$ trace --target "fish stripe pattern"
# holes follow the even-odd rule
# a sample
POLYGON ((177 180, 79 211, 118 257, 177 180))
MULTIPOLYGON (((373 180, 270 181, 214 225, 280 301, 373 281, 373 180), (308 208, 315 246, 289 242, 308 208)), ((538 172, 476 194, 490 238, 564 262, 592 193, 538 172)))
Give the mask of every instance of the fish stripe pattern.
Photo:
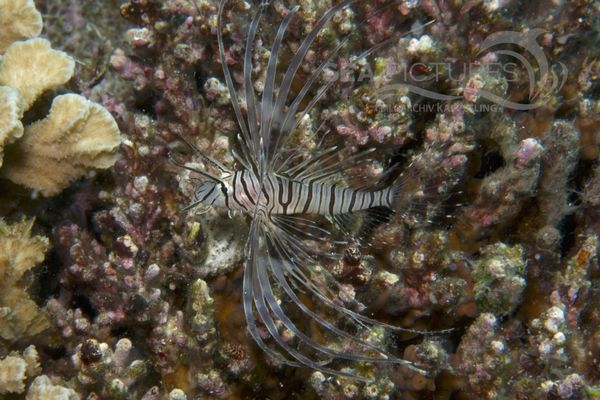
MULTIPOLYGON (((333 239, 330 231, 317 222, 323 219, 332 223, 362 215, 376 207, 385 207, 392 213, 401 187, 398 180, 386 187, 373 185, 369 188, 355 188, 342 184, 343 173, 349 165, 368 157, 370 150, 337 160, 337 149, 333 147, 321 151, 302 161, 290 161, 285 149, 289 136, 334 83, 332 79, 315 91, 313 85, 320 81, 321 72, 337 57, 352 35, 345 35, 309 77, 302 79, 300 88, 290 104, 288 97, 293 91, 297 73, 312 45, 336 13, 353 5, 358 0, 342 0, 322 14, 299 45, 281 77, 277 78, 280 48, 284 47, 286 32, 300 6, 291 7, 278 28, 270 52, 262 97, 256 98, 253 79, 253 55, 258 36, 260 19, 267 6, 263 4, 257 7, 249 25, 243 57, 242 73, 246 118, 229 68, 223 33, 226 0, 220 0, 217 16, 217 38, 220 60, 232 107, 239 129, 236 141, 241 154, 231 152, 240 169, 231 170, 204 153, 192 143, 183 138, 217 174, 190 168, 206 179, 194 191, 195 200, 187 209, 203 204, 246 214, 251 221, 245 252, 242 300, 248 332, 258 347, 279 363, 295 367, 304 366, 325 373, 365 381, 369 380, 355 372, 331 366, 333 359, 367 362, 400 364, 418 373, 426 373, 411 362, 395 357, 377 345, 366 340, 351 327, 362 329, 384 328, 392 332, 424 333, 374 320, 344 306, 336 294, 341 285, 329 274, 323 274, 319 280, 314 278, 312 267, 340 255, 309 246, 304 238, 326 240, 328 244, 348 244, 333 239), (350 351, 318 342, 301 330, 310 324, 295 322, 285 313, 288 305, 323 329, 353 343, 350 351), (303 291, 340 320, 339 326, 306 305, 297 294, 297 290, 303 291), (281 335, 282 327, 292 333, 294 338, 291 343, 281 335)), ((398 37, 393 37, 364 51, 345 65, 350 69, 388 42, 398 42, 398 37)), ((393 2, 376 10, 356 27, 361 28, 369 19, 388 9, 393 2)))

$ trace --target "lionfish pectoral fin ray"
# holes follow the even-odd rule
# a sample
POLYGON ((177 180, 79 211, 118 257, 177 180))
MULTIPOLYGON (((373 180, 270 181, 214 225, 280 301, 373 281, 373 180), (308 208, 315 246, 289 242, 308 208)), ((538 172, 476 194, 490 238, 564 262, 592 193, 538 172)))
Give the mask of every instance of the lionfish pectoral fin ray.
POLYGON ((232 149, 231 152, 234 159, 238 162, 247 170, 252 170, 251 166, 248 164, 246 164, 246 160, 235 151, 235 149, 232 149))
MULTIPOLYGON (((172 152, 169 152, 168 157, 170 162, 179 167, 198 174, 214 181, 218 182, 222 182, 221 178, 218 177, 205 171, 190 167, 184 162, 181 161, 176 159, 172 152)), ((225 171, 229 171, 227 170, 225 169, 225 171)))
POLYGON ((393 178, 399 169, 398 164, 386 166, 381 173, 379 173, 375 176, 368 173, 359 173, 352 176, 352 187, 359 191, 374 191, 386 189, 396 181, 393 178))
POLYGON ((242 135, 238 134, 236 135, 237 143, 241 151, 240 155, 232 149, 232 154, 237 161, 248 170, 256 170, 258 167, 255 157, 251 156, 252 152, 251 148, 245 141, 242 135))
POLYGON ((295 179, 302 181, 323 182, 327 182, 330 178, 342 175, 349 166, 354 166, 370 160, 372 155, 376 150, 375 148, 369 148, 371 149, 364 150, 338 161, 328 164, 329 158, 321 159, 316 160, 314 163, 310 163, 306 168, 299 173, 295 175, 295 179))
POLYGON ((326 355, 331 357, 355 361, 374 362, 385 362, 390 360, 385 353, 379 357, 375 357, 362 354, 348 353, 337 350, 326 346, 314 340, 299 329, 296 325, 284 312, 274 294, 269 276, 269 269, 273 275, 273 270, 280 267, 273 262, 277 259, 269 252, 267 247, 267 261, 259 264, 260 272, 258 275, 258 280, 266 300, 267 304, 275 316, 283 325, 286 328, 296 336, 298 340, 313 349, 326 355))
MULTIPOLYGON (((422 219, 441 218, 452 218, 445 209, 449 206, 445 202, 454 196, 458 196, 463 193, 459 185, 461 176, 467 172, 463 164, 455 169, 442 162, 427 161, 435 167, 425 169, 417 156, 397 177, 391 185, 394 211, 401 212, 401 215, 411 214, 422 219)), ((452 207, 461 207, 461 203, 453 203, 452 207)), ((435 152, 440 154, 447 149, 435 150, 435 152)), ((458 213, 453 213, 458 217, 458 213)))
POLYGON ((287 262, 285 254, 277 244, 273 242, 273 253, 269 259, 270 271, 278 285, 296 306, 305 314, 316 321, 327 330, 344 338, 348 339, 377 353, 381 354, 381 357, 372 357, 360 355, 350 358, 350 356, 336 355, 336 357, 366 361, 376 361, 403 362, 403 360, 394 357, 390 355, 383 349, 371 343, 365 341, 337 327, 308 308, 298 297, 290 285, 284 273, 284 271, 295 267, 291 265, 284 266, 287 262))
POLYGON ((314 360, 291 347, 284 339, 278 331, 275 322, 270 314, 261 285, 260 281, 255 277, 254 288, 254 301, 258 312, 271 337, 282 349, 299 363, 312 369, 328 374, 346 377, 365 382, 370 382, 370 380, 361 376, 324 367, 333 360, 314 360))
POLYGON ((269 139, 267 143, 267 157, 269 160, 273 150, 270 146, 270 138, 273 120, 272 119, 274 92, 279 52, 285 32, 293 17, 299 9, 298 4, 290 9, 289 13, 284 18, 278 29, 271 51, 268 63, 265 81, 265 85, 262 96, 261 113, 261 136, 269 139))
MULTIPOLYGON (((289 120, 288 125, 285 132, 291 133, 298 127, 300 123, 303 119, 323 97, 328 91, 335 83, 336 81, 332 79, 328 81, 318 90, 316 94, 309 102, 304 109, 300 112, 298 116, 289 120)), ((346 66, 346 68, 352 68, 361 60, 385 45, 390 41, 388 40, 374 46, 361 54, 355 59, 350 62, 346 66)))
MULTIPOLYGON (((376 345, 368 342, 336 326, 308 308, 298 297, 288 282, 285 271, 295 270, 300 267, 289 262, 289 255, 283 242, 279 241, 267 231, 265 235, 267 246, 267 261, 258 264, 264 269, 268 267, 268 271, 263 270, 262 281, 263 293, 272 311, 281 323, 298 337, 302 342, 315 350, 320 351, 337 359, 342 359, 367 362, 390 363, 406 366, 414 371, 425 374, 422 370, 414 366, 411 362, 395 357, 376 345), (292 302, 296 306, 305 314, 327 330, 360 346, 364 349, 380 355, 378 356, 354 352, 347 353, 327 347, 315 342, 297 329, 292 321, 287 317, 274 296, 268 277, 268 272, 273 276, 274 280, 292 302)), ((328 297, 319 289, 319 285, 301 272, 302 282, 314 296, 318 293, 317 297, 328 297)), ((346 315, 351 321, 368 330, 370 327, 350 316, 346 315)), ((336 375, 349 376, 336 370, 328 370, 324 372, 336 375)), ((349 374, 354 378, 362 378, 349 374)))
POLYGON ((281 164, 276 172, 284 176, 294 179, 299 174, 309 168, 311 168, 311 164, 316 164, 324 162, 323 160, 328 159, 334 153, 338 150, 338 146, 331 146, 323 150, 319 150, 314 154, 310 157, 300 162, 296 165, 291 167, 288 166, 290 161, 292 160, 292 157, 286 158, 286 160, 281 164))
MULTIPOLYGON (((266 238, 265 240, 285 242, 287 251, 286 255, 293 263, 294 257, 307 257, 311 259, 309 254, 302 249, 302 244, 298 239, 282 230, 272 223, 268 224, 262 223, 261 234, 266 238), (293 252, 292 252, 288 249, 293 249, 293 252)), ((302 275, 298 274, 299 270, 294 269, 286 272, 291 274, 296 279, 302 279, 302 275)))
MULTIPOLYGON (((250 289, 253 303, 262 322, 269 332, 270 336, 281 349, 287 354, 293 358, 300 364, 321 372, 333 375, 346 377, 365 382, 370 382, 370 379, 351 373, 324 367, 332 361, 332 359, 320 360, 315 360, 305 355, 290 346, 279 332, 275 321, 271 315, 272 311, 277 317, 277 311, 280 307, 273 295, 272 299, 267 292, 270 288, 270 284, 266 265, 269 255, 266 250, 268 245, 265 241, 266 236, 263 236, 258 240, 259 244, 254 255, 255 257, 251 263, 252 272, 245 271, 244 280, 252 282, 245 289, 250 289)), ((280 354, 267 346, 261 339, 262 344, 269 349, 269 354, 280 354)), ((279 321, 288 329, 292 327, 291 325, 286 325, 285 321, 279 321)), ((305 335, 302 339, 309 339, 305 335)), ((317 344, 313 340, 311 344, 317 344)), ((300 333, 297 329, 295 333, 300 333)), ((254 244, 258 241, 253 240, 254 244)))
MULTIPOLYGON (((324 69, 331 61, 347 41, 351 37, 347 36, 331 53, 329 57, 317 68, 305 84, 288 109, 283 121, 281 131, 276 143, 279 143, 282 137, 285 139, 296 129, 304 118, 328 91, 331 86, 335 83, 335 79, 331 79, 318 90, 316 94, 302 111, 296 115, 299 106, 307 93, 324 69)), ((352 68, 361 60, 367 57, 378 50, 397 39, 396 37, 391 37, 377 44, 366 50, 345 66, 348 69, 352 68)), ((387 5, 381 7, 359 23, 359 26, 364 24, 377 15, 389 7, 391 5, 387 5)), ((402 34, 401 37, 406 36, 414 32, 414 29, 402 34)), ((424 27, 434 22, 430 20, 424 27)))
POLYGON ((268 304, 274 306, 266 301, 265 288, 263 285, 268 278, 265 267, 268 257, 266 238, 264 234, 264 230, 259 228, 256 233, 259 237, 252 240, 255 249, 253 258, 251 261, 251 271, 245 271, 244 280, 248 279, 248 286, 245 288, 251 290, 252 301, 262 322, 267 329, 272 339, 288 354, 301 364, 325 373, 337 375, 342 375, 358 379, 365 379, 361 377, 326 368, 323 367, 332 360, 313 360, 294 349, 285 341, 279 332, 275 322, 270 313, 268 304))
MULTIPOLYGON (((324 153, 334 151, 339 147, 337 146, 331 146, 324 149, 326 150, 318 150, 324 147, 325 140, 332 129, 327 129, 320 139, 315 147, 314 154, 309 158, 303 160, 293 166, 291 166, 294 162, 304 157, 299 150, 294 149, 290 149, 286 152, 280 151, 277 152, 271 161, 272 165, 276 166, 273 170, 275 174, 280 174, 286 171, 291 174, 297 173, 301 169, 303 164, 316 158, 324 156, 324 153)), ((317 135, 328 121, 323 119, 314 134, 317 135)))
POLYGON ((310 291, 317 292, 324 296, 334 297, 335 295, 330 288, 315 284, 309 276, 309 272, 303 272, 304 266, 308 263, 314 263, 318 262, 309 255, 308 251, 303 243, 295 237, 273 226, 266 234, 274 245, 280 249, 281 255, 285 255, 287 262, 281 265, 285 267, 284 272, 294 278, 296 282, 301 284, 310 291), (302 259, 302 265, 298 261, 294 261, 294 257, 298 257, 299 254, 302 259), (305 258, 307 254, 309 258, 305 258))
MULTIPOLYGON (((306 107, 297 118, 296 114, 300 105, 308 92, 326 67, 331 65, 331 63, 340 50, 346 45, 351 37, 351 35, 346 35, 330 53, 327 58, 323 61, 311 75, 293 101, 290 106, 283 120, 282 127, 282 135, 286 137, 297 128, 300 122, 313 106, 306 107)), ((391 5, 384 5, 359 22, 354 30, 359 29, 374 17, 387 9, 391 5)), ((346 68, 351 68, 356 62, 372 53, 392 40, 389 39, 374 46, 366 51, 349 65, 346 68)), ((321 97, 331 85, 324 85, 321 97)), ((335 82, 332 79, 331 83, 335 82)))
MULTIPOLYGON (((396 326, 372 319, 339 304, 333 299, 337 296, 330 288, 320 283, 316 283, 314 279, 310 278, 308 273, 304 272, 301 264, 291 263, 284 263, 284 271, 291 274, 297 282, 303 286, 313 295, 320 300, 326 305, 350 318, 358 324, 365 327, 373 326, 377 326, 397 332, 402 332, 425 335, 444 334, 453 331, 452 329, 446 329, 434 331, 424 331, 396 326)), ((275 232, 271 229, 266 233, 271 241, 277 246, 283 259, 290 260, 294 254, 308 253, 304 248, 302 242, 286 233, 279 230, 275 232)), ((339 290, 341 287, 339 283, 326 268, 321 268, 322 274, 332 286, 339 290)))
MULTIPOLYGON (((231 102, 238 125, 242 133, 241 135, 243 139, 240 143, 245 143, 248 149, 251 154, 256 154, 257 149, 252 147, 253 143, 250 134, 242 113, 239 100, 227 62, 222 33, 222 17, 226 0, 220 0, 217 18, 217 38, 220 58, 225 79, 229 94, 230 94, 231 102)), ((252 163, 252 159, 250 156, 247 161, 248 164, 252 163)))
POLYGON ((257 102, 252 80, 252 71, 253 67, 252 60, 253 51, 258 25, 264 8, 259 6, 252 20, 246 42, 243 69, 244 75, 243 86, 248 112, 247 111, 248 126, 250 135, 254 142, 254 149, 260 149, 259 136, 260 138, 258 121, 260 121, 259 110, 256 105, 257 102))
POLYGON ((296 367, 302 366, 302 364, 289 360, 273 349, 266 344, 258 331, 257 322, 254 312, 255 295, 254 284, 254 276, 259 258, 260 247, 259 226, 260 222, 257 220, 252 222, 247 244, 247 256, 244 268, 242 295, 244 312, 247 323, 247 329, 249 334, 259 348, 279 363, 296 367))
POLYGON ((278 215, 275 215, 271 217, 272 222, 278 227, 290 234, 292 236, 303 237, 318 241, 322 241, 327 240, 332 243, 337 244, 346 244, 348 241, 332 239, 332 233, 330 230, 323 228, 313 221, 308 219, 302 218, 296 215, 287 215, 282 214, 278 215))
MULTIPOLYGON (((318 264, 318 261, 314 259, 304 259, 302 264, 294 260, 294 254, 306 254, 308 253, 303 242, 281 230, 275 231, 274 227, 266 233, 271 241, 279 251, 283 259, 289 261, 282 264, 285 273, 292 277, 298 285, 303 286, 313 295, 321 299, 327 299, 326 303, 330 306, 334 303, 337 307, 341 307, 333 299, 337 299, 338 295, 332 290, 332 287, 339 291, 343 288, 325 267, 320 269, 322 277, 325 278, 324 282, 320 282, 311 277, 311 271, 304 271, 306 263, 318 264)), ((352 315, 348 315, 355 324, 364 328, 368 329, 368 326, 352 315)))
POLYGON ((211 165, 219 170, 222 174, 230 173, 229 169, 219 162, 207 154, 203 151, 194 143, 188 138, 184 135, 175 133, 178 137, 181 140, 211 165))

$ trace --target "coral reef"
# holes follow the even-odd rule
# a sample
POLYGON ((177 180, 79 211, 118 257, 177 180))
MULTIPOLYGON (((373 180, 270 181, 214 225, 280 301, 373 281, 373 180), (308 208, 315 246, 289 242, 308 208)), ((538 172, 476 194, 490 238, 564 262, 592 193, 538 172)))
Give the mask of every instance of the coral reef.
POLYGON ((39 362, 38 352, 34 346, 29 346, 21 354, 11 355, 6 357, 0 361, 0 394, 15 393, 23 393, 25 390, 26 379, 35 377, 41 372, 39 362))
POLYGON ((3 150, 5 145, 9 144, 22 136, 24 131, 23 126, 20 120, 24 111, 22 101, 17 91, 7 86, 0 86, 0 115, 2 115, 2 121, 0 125, 0 167, 2 166, 3 156, 3 150))
POLYGON ((118 128, 112 116, 101 106, 78 95, 68 94, 54 97, 48 117, 28 126, 25 130, 24 137, 13 146, 10 157, 1 174, 12 181, 39 190, 44 196, 52 196, 63 190, 75 179, 84 176, 89 168, 107 168, 113 165, 116 160, 116 150, 121 142, 118 128))
MULTIPOLYGON (((45 196, 55 195, 62 191, 75 179, 84 176, 90 168, 107 168, 113 165, 116 159, 116 151, 121 141, 118 127, 112 115, 99 104, 93 103, 78 95, 64 95, 56 97, 52 103, 49 117, 24 127, 21 120, 42 94, 62 86, 73 77, 76 61, 65 53, 52 49, 49 41, 43 38, 34 38, 23 41, 13 41, 6 49, 0 60, 0 106, 5 119, 0 135, 0 168, 0 175, 18 183, 40 191, 45 196), (7 145, 21 139, 9 149, 10 163, 3 163, 3 150, 7 145)), ((7 38, 18 39, 38 35, 41 30, 41 17, 31 2, 6 0, 0 6, 6 15, 15 19, 9 22, 7 38), (29 30, 26 25, 32 25, 29 30)))
POLYGON ((45 375, 40 375, 41 371, 39 356, 35 346, 29 346, 20 354, 16 354, 10 355, 0 360, 0 395, 19 394, 24 394, 27 386, 27 392, 24 398, 27 400, 55 400, 59 399, 70 400, 76 400, 81 398, 77 392, 61 383, 59 378, 52 379, 45 375))
POLYGON ((52 399, 76 400, 80 398, 79 394, 72 389, 63 386, 59 384, 53 384, 49 377, 42 375, 36 378, 32 383, 26 395, 26 400, 48 400, 52 399))
POLYGON ((10 356, 0 360, 0 388, 0 394, 13 393, 20 393, 24 391, 24 381, 26 376, 27 364, 21 357, 10 356))
POLYGON ((90 339, 76 347, 72 360, 73 366, 78 369, 77 379, 78 383, 87 388, 99 388, 98 392, 104 397, 118 399, 128 398, 133 385, 147 373, 146 362, 139 360, 129 360, 133 345, 129 339, 120 339, 115 345, 114 351, 105 343, 99 343, 95 340, 90 339))
POLYGON ((48 239, 42 236, 30 236, 34 221, 25 221, 11 225, 8 225, 0 219, 0 339, 7 341, 15 341, 35 335, 45 330, 49 325, 45 315, 28 295, 25 287, 19 284, 23 276, 43 260, 49 245, 48 239))
POLYGON ((42 16, 36 8, 33 0, 2 0, 0 3, 0 24, 3 28, 0 34, 0 54, 4 53, 9 46, 17 40, 26 39, 38 36, 41 32, 43 27, 42 16))
MULTIPOLYGON (((91 5, 67 0, 0 0, 0 145, 0 233, 0 397, 36 399, 287 399, 594 399, 600 388, 599 238, 600 232, 600 98, 599 5, 588 1, 362 1, 338 13, 315 40, 290 91, 295 95, 347 33, 353 33, 318 79, 318 86, 334 82, 289 138, 290 163, 298 163, 322 147, 336 146, 340 160, 367 149, 376 149, 366 162, 349 166, 339 180, 358 186, 398 178, 403 183, 395 214, 379 216, 357 233, 343 233, 356 239, 348 247, 316 242, 315 249, 345 254, 333 263, 323 259, 311 271, 316 279, 337 278, 337 301, 354 305, 366 315, 415 332, 391 332, 346 322, 338 324, 429 372, 424 376, 400 365, 337 361, 334 366, 372 378, 368 384, 284 365, 259 351, 247 334, 241 303, 241 275, 248 229, 246 218, 214 209, 181 210, 193 200, 198 174, 169 165, 168 155, 194 169, 209 170, 211 165, 178 140, 182 135, 219 162, 234 170, 237 126, 222 72, 216 42, 216 0, 112 0, 91 5), (528 40, 488 47, 486 40, 498 33, 533 33, 544 30, 528 40), (517 68, 512 61, 538 61, 548 61, 547 80, 540 76, 542 65, 517 68), (354 56, 384 40, 389 40, 365 61, 354 56), (513 109, 508 104, 533 104, 530 109, 513 109), (422 93, 445 95, 445 101, 422 93)), ((224 15, 225 57, 242 94, 244 48, 253 2, 228 0, 224 15)), ((257 95, 264 90, 268 59, 277 28, 295 1, 274 1, 264 8, 252 69, 257 95)), ((303 0, 283 39, 281 69, 332 2, 303 0)), ((352 345, 305 318, 304 329, 318 342, 349 351, 352 345)), ((322 303, 302 294, 311 309, 338 323, 322 303)), ((284 301, 281 305, 295 321, 300 313, 284 301)), ((244 96, 239 96, 242 114, 249 112, 244 96)), ((283 337, 293 341, 293 334, 280 327, 283 337)))
POLYGON ((481 312, 490 312, 497 316, 510 315, 521 302, 523 291, 526 285, 525 276, 525 263, 523 259, 523 249, 519 246, 509 247, 502 243, 499 243, 481 248, 481 256, 474 265, 472 275, 474 283, 473 291, 475 299, 479 305, 481 312))
POLYGON ((0 65, 0 84, 10 86, 19 92, 25 105, 25 109, 29 109, 33 103, 43 92, 57 88, 67 82, 74 74, 75 61, 64 52, 53 50, 48 40, 41 38, 36 38, 25 41, 15 42, 8 48, 2 58, 0 65))

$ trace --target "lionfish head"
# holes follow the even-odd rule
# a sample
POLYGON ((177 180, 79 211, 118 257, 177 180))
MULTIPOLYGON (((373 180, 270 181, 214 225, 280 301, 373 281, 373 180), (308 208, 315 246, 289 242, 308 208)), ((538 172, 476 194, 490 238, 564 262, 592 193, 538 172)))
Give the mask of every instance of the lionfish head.
POLYGON ((226 205, 226 199, 228 195, 228 191, 227 184, 223 181, 207 180, 203 182, 196 188, 194 193, 196 202, 207 205, 212 206, 222 207, 226 205))

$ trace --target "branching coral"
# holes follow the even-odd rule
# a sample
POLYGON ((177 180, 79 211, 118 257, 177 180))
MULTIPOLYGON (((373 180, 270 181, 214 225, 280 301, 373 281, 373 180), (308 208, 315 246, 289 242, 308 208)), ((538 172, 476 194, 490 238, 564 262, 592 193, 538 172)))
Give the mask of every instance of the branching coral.
POLYGON ((89 101, 79 95, 67 94, 55 98, 48 117, 26 128, 24 138, 14 146, 14 153, 2 172, 4 176, 15 182, 38 190, 47 197, 60 192, 73 180, 84 175, 88 168, 107 168, 114 164, 116 157, 115 153, 121 141, 118 126, 108 111, 99 105, 89 101))
POLYGON ((25 289, 21 287, 18 283, 23 275, 44 259, 44 254, 48 247, 48 239, 40 236, 30 236, 34 220, 26 221, 8 226, 0 219, 0 339, 11 341, 38 334, 48 327, 48 322, 45 316, 30 298, 25 289))
POLYGON ((36 8, 33 0, 0 0, 0 25, 2 28, 0 31, 0 54, 3 53, 10 44, 18 40, 25 39, 37 36, 41 33, 43 27, 42 16, 36 8))
MULTIPOLYGON (((341 78, 304 119, 286 144, 303 158, 334 143, 349 152, 377 148, 373 161, 343 171, 349 185, 376 179, 391 165, 405 181, 397 213, 366 236, 362 248, 352 245, 343 260, 315 268, 315 276, 330 273, 342 283, 338 298, 368 307, 366 314, 402 327, 423 330, 454 328, 450 333, 423 337, 400 333, 385 335, 378 329, 368 339, 428 371, 425 377, 387 364, 367 369, 363 363, 347 363, 354 370, 374 379, 369 385, 285 367, 261 355, 248 338, 239 299, 243 284, 235 269, 242 265, 245 221, 212 212, 198 217, 180 212, 198 184, 187 170, 176 175, 166 162, 168 151, 185 148, 175 137, 185 134, 205 152, 231 168, 236 124, 215 44, 217 0, 125 1, 120 13, 138 26, 123 34, 114 22, 91 17, 73 0, 36 1, 48 19, 45 35, 80 61, 69 85, 99 98, 118 119, 127 138, 109 179, 74 187, 58 199, 20 197, 9 210, 11 221, 47 206, 39 227, 55 237, 50 267, 53 295, 45 307, 56 335, 38 336, 46 376, 25 372, 19 353, 0 353, 16 366, 14 385, 31 400, 50 397, 76 398, 69 385, 84 398, 172 399, 243 396, 282 398, 282 384, 289 398, 320 398, 585 398, 597 393, 600 339, 597 286, 600 173, 598 166, 598 63, 596 54, 572 57, 584 30, 597 22, 596 9, 585 1, 559 2, 538 12, 538 3, 509 0, 456 2, 427 0, 356 2, 335 15, 304 59, 291 94, 295 94, 348 31, 354 34, 333 64, 342 69, 359 50, 413 29, 349 71, 357 79, 375 65, 369 81, 341 78), (546 28, 537 41, 551 66, 563 62, 570 68, 567 85, 540 109, 521 112, 490 108, 478 92, 481 88, 522 103, 530 87, 526 71, 494 71, 505 59, 492 53, 480 54, 481 43, 492 32, 525 29, 546 28), (389 98, 378 89, 404 81, 404 75, 440 94, 464 96, 447 104, 397 88, 389 98), (79 56, 99 49, 95 63, 79 56), (92 25, 94 43, 82 40, 92 25), (94 82, 82 72, 94 68, 94 82), (125 49, 111 54, 114 43, 125 49), (120 35, 130 48, 114 39, 120 35), (389 5, 379 16, 372 13, 389 5)), ((46 116, 58 85, 27 87, 34 79, 18 84, 24 70, 37 68, 31 61, 0 86, 1 147, 5 155, 0 176, 22 169, 33 175, 61 166, 84 176, 91 166, 74 162, 81 159, 112 163, 116 147, 107 145, 95 155, 86 147, 98 137, 80 136, 80 129, 96 125, 97 109, 81 99, 56 97, 48 119, 29 125, 46 116), (72 105, 63 115, 57 108, 61 102, 72 105)), ((276 29, 294 2, 301 6, 284 36, 277 80, 309 29, 334 1, 277 1, 263 10, 252 71, 258 96, 264 89, 267 63, 276 29)), ((243 90, 244 39, 253 9, 249 2, 229 0, 223 15, 226 61, 232 71, 243 115, 249 113, 243 90)), ((316 341, 350 352, 350 344, 324 333, 318 325, 308 319, 305 327, 316 341)), ((33 186, 43 194, 56 193, 69 184, 52 180, 33 186)), ((12 40, 15 49, 41 43, 34 32, 12 40)), ((0 8, 0 27, 22 17, 0 8)), ((0 0, 0 7, 19 3, 34 10, 32 0, 0 0)), ((199 155, 185 159, 192 168, 206 169, 199 155)), ((280 304, 294 321, 300 312, 284 302, 280 304)), ((318 83, 323 85, 337 69, 325 69, 318 83)), ((118 0, 100 8, 119 14, 118 0)), ((325 311, 318 301, 307 303, 312 311, 325 311)), ((517 44, 507 47, 533 61, 517 44)), ((55 178, 76 179, 60 169, 55 178)), ((25 278, 14 284, 24 296, 25 278)), ((284 340, 294 337, 279 325, 284 340)), ((8 327, 0 315, 0 331, 8 327)))
POLYGON ((116 343, 114 351, 105 343, 101 343, 92 339, 86 341, 78 346, 72 360, 79 372, 76 378, 81 385, 92 387, 95 385, 101 387, 106 397, 112 399, 127 399, 130 392, 130 387, 145 374, 147 369, 146 362, 139 360, 130 360, 130 355, 133 345, 129 339, 123 338, 116 343))
POLYGON ((25 388, 24 381, 26 377, 27 363, 22 358, 14 356, 8 356, 0 361, 0 394, 9 393, 21 393, 25 388))
POLYGON ((491 174, 482 181, 476 198, 470 206, 464 210, 465 218, 460 222, 470 226, 475 234, 481 235, 489 228, 509 221, 517 215, 526 199, 532 197, 535 193, 540 171, 540 166, 543 148, 539 141, 533 138, 522 140, 511 156, 510 165, 491 174))
POLYGON ((567 190, 569 177, 576 165, 578 158, 578 151, 579 133, 572 123, 562 120, 557 120, 553 125, 544 140, 545 151, 542 158, 542 170, 539 187, 539 206, 545 225, 557 226, 565 215, 572 211, 568 198, 569 194, 567 190))
POLYGON ((28 386, 27 396, 23 397, 27 400, 78 400, 80 397, 74 390, 63 386, 54 382, 48 376, 44 375, 38 376, 41 372, 38 353, 34 345, 28 347, 20 354, 14 353, 0 360, 0 395, 9 394, 23 394, 28 386))
POLYGON ((496 315, 501 316, 510 314, 519 305, 526 282, 524 278, 525 274, 525 264, 522 257, 523 249, 519 246, 509 247, 502 243, 493 244, 482 249, 482 257, 475 263, 473 273, 475 298, 483 312, 492 312, 496 315))

